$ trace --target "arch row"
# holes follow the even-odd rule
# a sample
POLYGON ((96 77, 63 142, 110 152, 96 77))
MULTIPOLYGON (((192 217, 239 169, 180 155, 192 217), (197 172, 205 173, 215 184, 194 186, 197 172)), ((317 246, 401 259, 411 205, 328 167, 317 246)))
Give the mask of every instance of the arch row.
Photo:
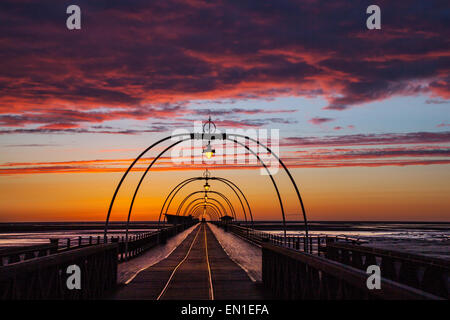
POLYGON ((217 217, 219 220, 221 216, 222 218, 221 212, 220 214, 220 209, 212 204, 198 204, 194 206, 189 213, 190 215, 194 215, 194 214, 198 208, 207 207, 208 207, 215 211, 216 214, 217 212, 217 217))
POLYGON ((214 213, 214 217, 218 220, 219 220, 221 216, 220 214, 215 207, 211 206, 207 204, 206 205, 202 204, 200 205, 195 206, 189 214, 195 217, 199 217, 197 216, 200 215, 200 210, 203 208, 211 209, 214 213))
MULTIPOLYGON (((231 212, 234 219, 236 219, 236 214, 234 208, 234 207, 229 199, 223 194, 217 191, 208 191, 208 193, 216 194, 222 198, 227 204, 230 209, 230 213, 231 212)), ((183 199, 178 207, 177 212, 177 214, 178 216, 183 206, 188 199, 193 196, 200 193, 204 193, 204 191, 194 191, 188 195, 183 199)))
POLYGON ((257 140, 247 136, 239 134, 230 134, 224 133, 220 134, 202 133, 180 133, 162 138, 148 147, 136 157, 122 176, 115 190, 111 201, 109 207, 105 223, 104 234, 105 239, 107 236, 109 221, 112 209, 119 190, 128 174, 137 162, 140 159, 149 151, 156 146, 170 139, 179 138, 181 139, 167 147, 160 153, 153 160, 146 169, 141 178, 135 190, 130 206, 127 220, 126 231, 126 240, 128 243, 128 233, 129 223, 134 202, 139 189, 146 175, 156 161, 166 152, 178 144, 185 141, 198 139, 211 141, 212 140, 220 139, 224 141, 228 140, 242 146, 256 157, 260 163, 265 169, 269 176, 275 189, 279 202, 282 215, 284 232, 284 236, 286 236, 286 222, 284 208, 278 187, 270 171, 262 160, 255 151, 248 147, 249 146, 235 139, 238 138, 244 138, 246 142, 252 141, 263 148, 279 161, 278 162, 287 174, 294 188, 300 205, 305 227, 305 236, 308 240, 308 225, 305 208, 297 185, 290 172, 280 158, 269 148, 257 140))
MULTIPOLYGON (((208 207, 205 208, 207 208, 206 212, 212 219, 212 215, 207 211, 210 210, 211 210, 213 214, 214 217, 218 220, 219 220, 219 216, 217 212, 216 212, 214 208, 206 206, 208 207)), ((196 210, 192 212, 193 217, 197 217, 201 214, 203 214, 204 213, 200 213, 202 208, 202 206, 199 207, 195 209, 196 210)))
MULTIPOLYGON (((197 204, 198 204, 199 201, 204 201, 204 198, 197 198, 193 200, 186 206, 186 207, 183 212, 183 216, 187 216, 190 211, 188 210, 192 210, 191 207, 192 207, 197 204)), ((221 212, 222 213, 221 216, 227 215, 225 208, 220 201, 214 198, 210 197, 208 197, 208 201, 214 201, 212 202, 214 203, 208 202, 212 204, 212 205, 220 206, 221 212)))
POLYGON ((228 186, 234 193, 238 199, 241 205, 246 223, 248 223, 247 212, 249 213, 251 224, 253 227, 253 216, 251 208, 246 196, 240 188, 233 182, 227 179, 219 177, 195 177, 184 180, 175 186, 169 193, 165 200, 161 209, 158 221, 159 226, 162 217, 167 213, 170 206, 173 200, 179 191, 187 185, 196 181, 203 180, 212 180, 221 182, 228 186), (246 205, 243 204, 242 199, 243 199, 246 205))

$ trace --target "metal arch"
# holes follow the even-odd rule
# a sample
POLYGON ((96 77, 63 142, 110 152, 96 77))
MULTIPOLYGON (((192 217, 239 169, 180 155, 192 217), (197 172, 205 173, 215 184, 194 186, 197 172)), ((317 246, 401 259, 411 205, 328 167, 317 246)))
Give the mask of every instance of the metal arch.
MULTIPOLYGON (((224 207, 218 200, 214 199, 213 200, 219 204, 221 208, 215 204, 213 203, 208 203, 210 204, 216 208, 221 214, 220 216, 226 215, 226 212, 224 207)), ((198 198, 196 199, 191 201, 187 207, 186 209, 190 207, 191 205, 194 207, 198 205, 203 205, 205 204, 198 203, 194 205, 194 203, 200 200, 203 200, 203 198, 198 198)), ((185 209, 183 216, 186 216, 187 211, 185 209)))
POLYGON ((225 183, 228 183, 235 187, 241 194, 245 201, 250 214, 252 226, 254 225, 253 222, 253 217, 252 213, 251 208, 247 199, 245 195, 242 191, 236 184, 229 180, 224 178, 218 177, 213 177, 208 179, 212 180, 216 180, 221 181, 225 183))
MULTIPOLYGON (((235 219, 236 219, 236 216, 234 208, 232 204, 226 196, 219 192, 215 191, 209 191, 210 193, 217 194, 223 198, 230 208, 231 212, 235 219)), ((185 197, 178 207, 176 215, 179 215, 179 213, 184 204, 187 200, 189 198, 193 195, 200 193, 204 193, 204 191, 195 191, 197 192, 192 192, 192 193, 185 197)))
MULTIPOLYGON (((215 215, 213 215, 208 211, 211 210, 214 214, 214 212, 211 207, 207 207, 205 211, 205 214, 209 216, 210 219, 213 220, 215 220, 214 219, 218 221, 220 220, 215 213, 215 215)), ((194 214, 197 219, 199 216, 204 214, 204 213, 200 211, 201 209, 202 208, 197 208, 195 212, 194 211, 193 215, 194 217, 194 214)))
MULTIPOLYGON (((169 194, 164 203, 160 213, 160 217, 158 221, 158 225, 159 224, 162 214, 165 204, 167 200, 174 191, 176 192, 172 195, 172 196, 165 211, 165 215, 166 214, 176 194, 185 186, 190 183, 199 180, 203 179, 207 180, 203 177, 199 177, 197 178, 190 178, 183 181, 178 184, 169 194)), ((239 200, 243 209, 244 213, 245 220, 247 223, 247 216, 242 202, 239 196, 234 189, 230 186, 229 186, 235 193, 239 200)), ((235 217, 236 219, 236 214, 235 217)))
MULTIPOLYGON (((195 215, 199 215, 198 211, 199 211, 200 208, 201 210, 201 206, 200 206, 196 208, 195 212, 192 213, 192 216, 195 217, 195 215)), ((220 220, 218 216, 217 217, 217 212, 215 212, 213 208, 208 206, 206 207, 208 211, 208 209, 212 209, 212 212, 215 213, 215 218, 218 220, 220 220)), ((206 213, 211 217, 209 218, 213 218, 213 217, 207 210, 206 213)))
MULTIPOLYGON (((201 205, 199 206, 198 206, 190 213, 193 218, 197 218, 200 214, 204 214, 203 213, 201 213, 202 208, 204 211, 206 207, 206 213, 207 211, 207 210, 211 210, 214 214, 214 215, 218 222, 220 220, 220 216, 217 213, 215 209, 212 208, 214 207, 209 206, 205 206, 201 205)), ((211 218, 211 214, 209 213, 208 214, 211 218)))
POLYGON ((166 209, 165 213, 167 213, 169 207, 176 194, 189 183, 201 180, 216 180, 221 182, 225 184, 230 188, 231 188, 236 195, 240 202, 244 213, 245 219, 247 223, 247 216, 245 210, 245 208, 239 195, 234 188, 236 188, 245 200, 251 220, 252 225, 253 227, 253 217, 250 205, 245 195, 239 187, 235 184, 229 180, 224 178, 218 177, 194 177, 185 180, 181 182, 175 187, 174 187, 166 198, 161 209, 159 218, 158 223, 159 224, 166 204, 169 198, 170 198, 167 209, 166 209))
MULTIPOLYGON (((188 204, 183 212, 183 216, 186 216, 186 212, 187 213, 189 208, 194 205, 194 203, 205 199, 203 198, 197 198, 193 200, 188 204)), ((226 216, 226 212, 225 208, 217 199, 208 197, 208 200, 210 200, 214 201, 219 204, 222 210, 224 216, 225 214, 226 216)))
MULTIPOLYGON (((127 169, 121 178, 116 188, 111 201, 109 207, 106 220, 105 222, 104 235, 105 239, 108 229, 109 221, 113 205, 118 192, 123 182, 128 174, 137 162, 143 156, 150 150, 157 145, 172 138, 177 137, 185 136, 187 134, 185 133, 181 134, 178 134, 169 136, 159 140, 148 147, 142 152, 138 156, 131 164, 127 169)), ((194 139, 194 135, 195 134, 191 133, 187 135, 189 135, 191 140, 194 139)))
MULTIPOLYGON (((228 134, 230 135, 225 134, 214 134, 213 137, 218 136, 222 136, 223 141, 226 139, 234 142, 244 146, 248 150, 258 157, 257 158, 261 164, 263 164, 270 176, 275 187, 276 185, 272 176, 262 160, 255 153, 255 152, 248 147, 230 138, 230 136, 241 137, 252 141, 256 143, 264 148, 277 159, 284 169, 288 175, 296 191, 302 210, 304 219, 305 229, 305 235, 308 240, 308 226, 307 222, 306 213, 302 199, 299 191, 294 179, 287 168, 278 156, 274 153, 268 147, 256 140, 247 136, 236 134, 228 134)), ((159 140, 148 147, 142 152, 138 155, 127 169, 121 178, 116 188, 111 201, 109 207, 105 223, 104 234, 105 239, 107 234, 109 223, 109 221, 113 205, 118 192, 123 182, 128 174, 140 158, 144 155, 150 150, 157 145, 167 140, 172 138, 186 136, 190 137, 182 141, 193 140, 200 135, 193 133, 183 133, 169 136, 159 140)), ((284 233, 286 236, 286 231, 285 222, 284 223, 284 233)), ((204 134, 201 134, 201 138, 203 139, 204 134)), ((283 219, 284 217, 284 211, 283 213, 283 219)), ((279 191, 277 195, 279 196, 279 191)), ((277 186, 276 189, 278 191, 277 186)), ((128 229, 128 223, 127 226, 128 229)))
POLYGON ((214 205, 211 203, 207 204, 198 204, 193 207, 190 211, 190 213, 191 215, 193 211, 200 207, 204 206, 208 206, 215 209, 217 212, 219 218, 223 216, 224 215, 221 215, 220 209, 215 205, 214 205))
MULTIPOLYGON (((216 194, 223 198, 224 199, 230 209, 232 215, 236 220, 236 213, 234 207, 229 199, 223 194, 217 191, 209 191, 209 193, 216 194)), ((199 193, 203 193, 205 191, 196 191, 198 192, 194 192, 186 198, 185 199, 178 208, 177 213, 178 216, 184 203, 191 195, 199 193)))
POLYGON ((286 237, 286 222, 285 217, 284 208, 280 193, 277 185, 272 175, 269 170, 265 164, 260 158, 257 153, 256 153, 246 145, 240 142, 239 142, 235 139, 231 139, 226 138, 242 146, 252 153, 260 162, 263 165, 267 172, 274 186, 279 202, 282 213, 284 232, 284 237, 286 237))
MULTIPOLYGON (((211 193, 219 195, 227 203, 233 217, 236 219, 236 213, 234 209, 234 207, 230 200, 223 194, 217 191, 208 191, 211 192, 211 193)), ((205 191, 195 191, 190 194, 185 198, 183 200, 178 207, 176 215, 179 215, 182 207, 187 200, 188 199, 195 194, 202 193, 205 191)))
MULTIPOLYGON (((208 206, 198 206, 191 212, 191 216, 197 218, 199 214, 203 214, 199 212, 199 211, 203 209, 204 211, 206 207, 206 210, 211 210, 214 214, 217 220, 220 220, 220 215, 219 217, 215 209, 212 208, 214 207, 208 206)), ((209 213, 208 214, 211 218, 211 214, 209 213)))
MULTIPOLYGON (((204 198, 197 198, 193 200, 186 206, 186 207, 183 212, 183 216, 186 216, 186 214, 189 210, 190 207, 196 205, 195 202, 202 201, 204 202, 204 198)), ((226 211, 224 206, 217 199, 213 198, 208 198, 208 200, 211 200, 215 202, 221 207, 221 212, 224 214, 222 215, 226 215, 226 211)))
POLYGON ((207 215, 211 221, 216 220, 218 220, 215 214, 213 214, 211 213, 215 211, 212 211, 210 207, 206 208, 206 210, 201 208, 197 208, 196 212, 194 214, 196 219, 199 219, 200 216, 205 216, 207 215), (202 210, 205 210, 205 213, 202 212, 202 210))
POLYGON ((128 248, 129 230, 129 223, 134 202, 137 195, 139 189, 147 173, 156 161, 166 152, 178 144, 184 141, 186 141, 189 139, 180 139, 180 140, 170 145, 160 152, 157 157, 154 158, 141 177, 133 195, 132 200, 130 204, 129 211, 127 219, 126 236, 125 235, 126 241, 125 239, 126 247, 126 252, 128 252, 127 246, 128 248))
MULTIPOLYGON (((165 205, 168 199, 174 191, 176 192, 172 195, 172 197, 165 212, 166 214, 171 203, 178 191, 182 189, 183 187, 192 182, 200 180, 208 180, 206 179, 213 180, 213 179, 214 178, 197 177, 195 178, 190 178, 183 181, 176 186, 169 194, 165 201, 161 210, 160 217, 161 217, 164 210, 165 205)), ((241 204, 246 222, 247 222, 247 216, 245 210, 245 208, 239 195, 238 194, 229 183, 226 182, 229 180, 222 178, 217 178, 219 179, 214 179, 219 181, 225 184, 231 188, 238 198, 241 204)), ((233 183, 232 183, 239 191, 241 193, 245 200, 249 209, 249 212, 251 216, 252 226, 253 224, 253 218, 251 214, 251 210, 247 200, 245 196, 239 187, 238 187, 233 183)), ((160 220, 160 218, 159 217, 158 224, 160 220)))
MULTIPOLYGON (((164 208, 167 202, 167 201, 173 192, 181 185, 185 183, 190 180, 194 179, 195 178, 191 178, 184 180, 175 186, 170 192, 166 198, 161 209, 158 221, 158 227, 160 222, 162 214, 163 214, 164 208)), ((171 198, 171 200, 168 205, 169 207, 175 195, 171 198)), ((165 214, 166 214, 168 210, 166 208, 165 214)), ((177 190, 175 194, 176 194, 178 192, 177 190)))
MULTIPOLYGON (((182 134, 178 134, 166 137, 156 142, 144 150, 131 164, 127 169, 116 188, 111 201, 105 223, 104 238, 106 235, 108 230, 109 220, 112 208, 113 205, 118 192, 124 180, 136 163, 142 156, 154 147, 159 144, 167 140, 175 137, 188 136, 190 137, 182 141, 192 140, 196 140, 196 133, 184 133, 182 134)), ((265 167, 270 177, 271 176, 270 172, 265 165, 265 164, 253 151, 249 149, 257 158, 261 164, 265 167)), ((223 140, 227 138, 227 134, 220 134, 217 136, 222 136, 223 140)), ((129 223, 127 223, 127 228, 129 227, 129 223)), ((236 141, 234 142, 243 145, 236 141)), ((273 179, 272 177, 272 182, 275 183, 273 179)), ((150 169, 149 167, 147 171, 150 169)), ((216 136, 217 134, 213 135, 216 136)))
POLYGON ((194 212, 198 209, 202 207, 203 207, 207 206, 205 207, 211 208, 215 210, 218 218, 220 218, 221 217, 220 212, 219 212, 217 207, 213 206, 210 204, 197 204, 190 212, 190 213, 192 216, 194 212))
MULTIPOLYGON (((305 228, 305 235, 307 241, 309 237, 308 232, 308 223, 306 215, 306 210, 305 210, 303 201, 296 183, 292 176, 290 172, 281 159, 269 148, 257 140, 250 137, 238 134, 227 134, 226 137, 230 136, 241 137, 254 142, 266 149, 269 153, 275 157, 282 166, 285 171, 290 179, 293 185, 297 195, 297 197, 301 206, 304 220, 305 228)), ((286 229, 285 232, 286 234, 286 229)))

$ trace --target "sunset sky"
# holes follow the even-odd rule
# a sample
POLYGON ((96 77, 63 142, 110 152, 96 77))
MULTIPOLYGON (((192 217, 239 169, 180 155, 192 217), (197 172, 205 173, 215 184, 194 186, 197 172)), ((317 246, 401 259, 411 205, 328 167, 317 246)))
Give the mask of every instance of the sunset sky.
MULTIPOLYGON (((204 0, 112 1, 2 0, 0 8, 0 221, 104 221, 112 194, 124 170, 143 149, 177 129, 193 130, 195 121, 205 121, 210 115, 219 129, 279 129, 280 155, 291 170, 299 186, 310 220, 411 220, 450 221, 450 10, 447 1, 419 0, 377 1, 381 9, 382 30, 366 29, 366 9, 373 1, 204 0), (66 7, 75 3, 82 9, 81 30, 67 30, 66 25, 66 7)), ((269 178, 260 174, 259 166, 208 163, 198 166, 176 165, 167 153, 145 180, 136 202, 132 220, 156 220, 163 201, 172 187, 184 179, 202 174, 203 168, 209 168, 213 175, 230 179, 245 190, 256 219, 280 219, 281 215, 275 192, 269 178)), ((126 216, 133 189, 144 169, 166 144, 145 156, 127 180, 114 208, 112 220, 123 220, 126 216)), ((285 173, 281 171, 275 175, 284 199, 288 219, 301 220, 294 191, 285 173)), ((213 181, 212 189, 224 192, 238 205, 230 190, 213 181)), ((183 195, 202 187, 198 183, 185 190, 183 195)))

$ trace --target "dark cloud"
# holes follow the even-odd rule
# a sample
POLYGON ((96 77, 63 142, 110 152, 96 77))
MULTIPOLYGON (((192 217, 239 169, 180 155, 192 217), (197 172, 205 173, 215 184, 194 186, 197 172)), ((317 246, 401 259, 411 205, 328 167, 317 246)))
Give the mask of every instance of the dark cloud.
POLYGON ((246 0, 214 1, 192 0, 140 1, 76 1, 82 10, 82 30, 68 31, 65 26, 67 1, 46 0, 37 2, 4 0, 0 4, 0 75, 0 120, 3 126, 22 125, 48 119, 43 125, 76 127, 83 121, 96 123, 112 119, 157 117, 168 118, 184 115, 187 101, 226 99, 268 99, 282 95, 321 96, 328 100, 327 109, 341 110, 397 95, 414 95, 421 93, 432 96, 434 101, 450 99, 448 22, 449 18, 448 4, 445 0, 395 1, 380 0, 377 4, 382 8, 382 30, 370 31, 365 28, 366 10, 371 1, 355 0, 350 7, 347 1, 341 0, 330 2, 282 0, 272 1, 246 0), (61 120, 52 119, 53 111, 67 109, 83 112, 84 119, 58 112, 61 120), (125 112, 111 112, 109 116, 87 111, 102 107, 130 110, 125 112), (168 111, 152 109, 148 105, 159 105, 168 111), (170 106, 186 103, 176 110, 170 106))
POLYGON ((204 116, 213 115, 211 116, 231 115, 231 116, 239 114, 253 115, 258 114, 262 114, 285 113, 292 113, 297 112, 297 110, 289 109, 276 109, 272 110, 258 109, 253 109, 233 108, 227 109, 198 109, 191 111, 195 114, 204 116))
POLYGON ((0 126, 11 127, 22 127, 28 124, 44 124, 46 128, 75 128, 80 126, 84 123, 100 123, 109 120, 113 120, 126 118, 133 119, 149 119, 147 118, 160 119, 188 112, 183 107, 176 105, 175 106, 165 105, 156 107, 148 106, 144 106, 140 108, 115 109, 97 110, 79 110, 57 109, 49 109, 44 111, 34 112, 27 112, 20 114, 0 114, 0 126))
POLYGON ((319 117, 315 117, 311 119, 310 118, 309 122, 315 125, 319 125, 332 121, 336 120, 332 118, 319 117))
POLYGON ((428 99, 424 102, 426 102, 426 104, 449 104, 450 102, 449 100, 442 100, 432 99, 428 99))
POLYGON ((422 149, 416 150, 412 149, 399 149, 395 150, 389 149, 364 150, 364 151, 359 150, 347 152, 343 153, 342 156, 345 157, 367 158, 368 157, 372 158, 387 157, 427 157, 431 156, 444 157, 450 157, 450 149, 446 148, 444 149, 422 149))
POLYGON ((99 134, 117 134, 132 135, 146 133, 163 132, 167 130, 167 126, 153 126, 146 129, 115 129, 113 128, 109 129, 98 127, 96 128, 97 130, 90 129, 76 128, 51 127, 47 126, 42 126, 44 127, 29 129, 18 129, 0 130, 0 135, 13 134, 78 134, 82 133, 99 134))
POLYGON ((367 145, 387 145, 410 144, 450 143, 450 131, 436 133, 432 132, 393 133, 379 134, 365 134, 343 135, 319 137, 293 137, 282 139, 282 145, 285 146, 303 147, 324 146, 344 146, 367 145))
MULTIPOLYGON (((422 146, 422 147, 383 148, 369 149, 356 149, 349 151, 346 148, 342 149, 325 149, 315 150, 311 152, 299 152, 283 157, 285 163, 292 168, 348 167, 361 166, 368 167, 391 166, 426 165, 450 164, 450 159, 436 159, 450 156, 450 149, 446 148, 431 148, 422 146)), ((27 174, 52 173, 75 173, 122 172, 132 159, 97 159, 93 160, 85 160, 50 162, 20 162, 0 164, 0 175, 27 174)), ((178 165, 174 166, 171 157, 162 157, 160 165, 156 170, 199 170, 203 165, 178 165)), ((218 169, 245 169, 258 168, 258 166, 238 165, 221 165, 209 164, 218 169)), ((132 170, 137 171, 145 170, 145 167, 137 166, 132 170)))

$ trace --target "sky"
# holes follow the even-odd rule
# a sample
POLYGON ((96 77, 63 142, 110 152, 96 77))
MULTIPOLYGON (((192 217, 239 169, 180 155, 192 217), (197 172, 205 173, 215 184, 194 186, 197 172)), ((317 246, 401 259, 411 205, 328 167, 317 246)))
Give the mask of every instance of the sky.
MULTIPOLYGON (((3 0, 0 9, 0 221, 104 221, 115 188, 125 170, 140 152, 156 141, 178 130, 194 131, 195 121, 206 121, 210 115, 219 131, 279 130, 279 137, 268 141, 277 150, 298 184, 309 220, 349 220, 450 221, 450 16, 448 1, 376 1, 381 10, 381 30, 367 30, 366 25, 368 1, 229 0, 225 1, 179 0, 149 1, 55 1, 3 0), (81 30, 68 30, 66 7, 75 3, 81 8, 81 30)), ((197 147, 198 164, 174 163, 173 152, 164 154, 144 180, 133 209, 132 220, 153 220, 158 218, 163 201, 172 188, 184 179, 200 176, 207 167, 213 176, 229 178, 244 190, 252 208, 254 219, 281 220, 280 207, 270 177, 261 174, 260 167, 250 156, 245 163, 218 163, 218 157, 206 161, 197 147)), ((111 220, 126 219, 134 188, 151 160, 166 147, 167 143, 146 154, 127 178, 114 206, 111 220)), ((280 190, 287 219, 298 220, 302 218, 295 192, 285 172, 280 170, 274 176, 280 190)), ((244 217, 237 198, 223 185, 211 183, 213 189, 225 193, 237 208, 239 219, 244 217)), ((169 212, 175 211, 183 196, 202 188, 200 181, 180 192, 169 212)))

